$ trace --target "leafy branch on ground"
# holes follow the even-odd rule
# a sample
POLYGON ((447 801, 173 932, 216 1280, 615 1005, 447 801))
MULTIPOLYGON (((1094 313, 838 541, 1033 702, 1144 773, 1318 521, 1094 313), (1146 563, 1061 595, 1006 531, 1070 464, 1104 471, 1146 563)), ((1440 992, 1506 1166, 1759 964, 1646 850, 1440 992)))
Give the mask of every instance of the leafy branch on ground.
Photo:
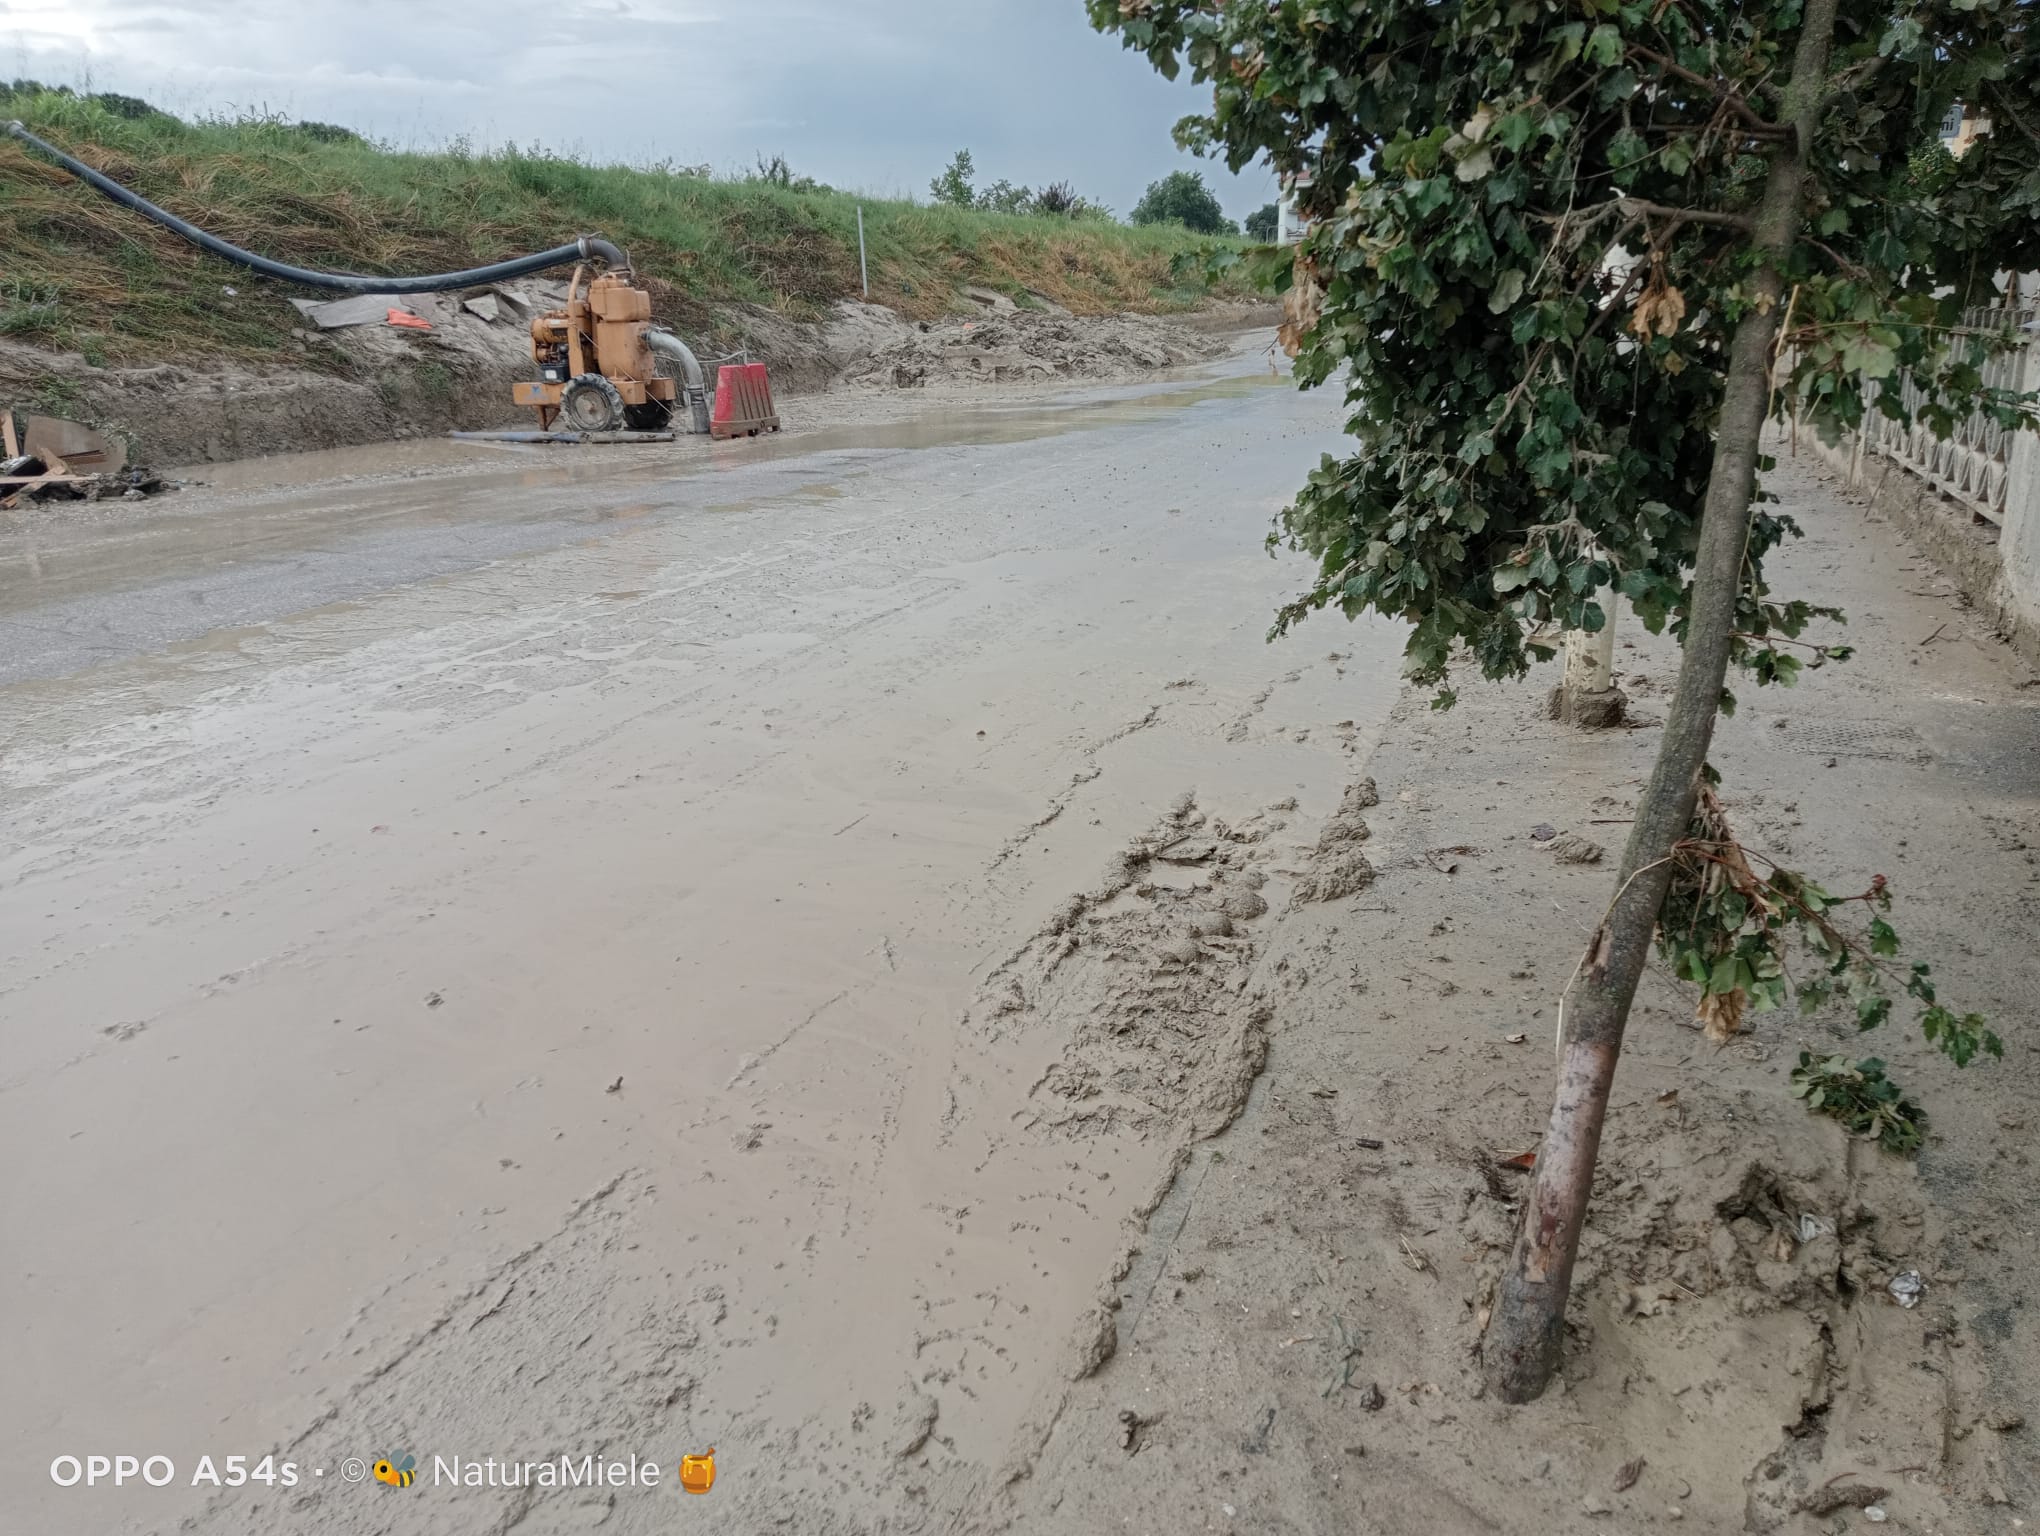
POLYGON ((1791 1075, 1793 1095, 1804 1100, 1809 1110, 1835 1117, 1850 1133, 1877 1140, 1887 1151, 1907 1156, 1917 1151, 1925 1131, 1927 1114, 1905 1096, 1886 1074, 1884 1062, 1874 1057, 1855 1062, 1844 1054, 1817 1057, 1803 1050, 1791 1075))
POLYGON ((1865 891, 1843 896, 1741 844, 1711 783, 1701 788, 1689 834, 1673 847, 1671 881, 1659 915, 1657 951, 1675 975, 1701 989, 1696 1014, 1708 1039, 1723 1044, 1744 1029, 1747 1014, 1773 1011, 1794 1000, 1807 1015, 1834 1001, 1847 1004, 1860 1031, 1887 1023, 1897 995, 1914 999, 1923 1036, 1962 1067, 1980 1052, 2000 1058, 2003 1043, 1979 1013, 1958 1013, 1939 1002, 1928 962, 1897 963, 1901 938, 1886 918, 1894 897, 1886 876, 1874 875, 1865 891))

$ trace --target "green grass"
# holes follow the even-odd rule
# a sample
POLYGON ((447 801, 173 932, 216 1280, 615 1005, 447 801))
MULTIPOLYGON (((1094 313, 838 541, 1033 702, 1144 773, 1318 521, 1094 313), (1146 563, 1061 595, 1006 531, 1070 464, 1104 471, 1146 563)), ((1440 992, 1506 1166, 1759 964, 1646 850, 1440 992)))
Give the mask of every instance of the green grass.
POLYGON ((53 286, 32 284, 17 279, 0 281, 0 335, 32 339, 53 330, 60 322, 59 291, 53 286))
MULTIPOLYGON (((1173 258, 1212 243, 1178 228, 989 213, 646 169, 594 165, 540 151, 402 153, 315 126, 262 118, 191 122, 112 101, 45 91, 11 95, 0 86, 0 119, 19 116, 34 132, 188 220, 244 248, 302 266, 400 274, 460 269, 545 248, 590 232, 625 246, 663 321, 701 330, 711 306, 745 300, 802 319, 859 292, 855 210, 864 207, 873 301, 925 320, 950 309, 963 283, 1041 295, 1078 313, 1179 310, 1211 296, 1170 273, 1173 258)), ((0 140, 0 334, 49 346, 84 346, 115 361, 277 357, 299 319, 286 300, 296 290, 212 258, 79 184, 11 139, 0 140)))
POLYGON ((83 397, 76 380, 50 372, 34 380, 16 402, 26 413, 61 416, 78 414, 84 406, 83 397))

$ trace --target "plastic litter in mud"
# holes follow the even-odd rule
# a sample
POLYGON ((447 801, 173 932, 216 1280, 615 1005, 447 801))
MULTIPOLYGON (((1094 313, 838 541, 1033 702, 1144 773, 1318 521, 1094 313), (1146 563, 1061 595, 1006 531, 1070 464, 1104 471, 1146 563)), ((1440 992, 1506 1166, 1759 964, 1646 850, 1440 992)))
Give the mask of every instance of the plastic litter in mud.
POLYGON ((1894 1276, 1887 1286, 1888 1292, 1901 1307, 1909 1309, 1917 1305, 1926 1290, 1922 1276, 1915 1270, 1908 1270, 1894 1276))

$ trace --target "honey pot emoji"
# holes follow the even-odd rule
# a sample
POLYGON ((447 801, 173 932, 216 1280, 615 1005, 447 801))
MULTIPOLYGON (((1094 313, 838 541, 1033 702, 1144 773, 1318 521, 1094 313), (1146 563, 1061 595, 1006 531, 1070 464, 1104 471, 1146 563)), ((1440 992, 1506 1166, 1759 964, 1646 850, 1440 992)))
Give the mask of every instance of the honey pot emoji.
POLYGON ((714 1447, 711 1446, 703 1455, 683 1455, 679 1467, 679 1478, 684 1491, 691 1494, 706 1494, 710 1489, 715 1478, 714 1447))

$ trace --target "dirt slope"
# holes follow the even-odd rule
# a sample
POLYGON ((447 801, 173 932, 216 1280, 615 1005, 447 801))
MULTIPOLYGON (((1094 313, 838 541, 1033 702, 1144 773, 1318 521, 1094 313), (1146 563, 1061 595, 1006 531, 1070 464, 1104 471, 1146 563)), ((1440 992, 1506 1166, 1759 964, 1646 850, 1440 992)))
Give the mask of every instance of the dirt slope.
MULTIPOLYGON (((204 462, 434 435, 450 430, 534 426, 531 413, 510 405, 510 385, 531 375, 525 319, 506 304, 493 322, 437 296, 410 304, 433 323, 430 331, 371 324, 324 332, 299 327, 300 364, 96 367, 77 354, 54 354, 0 339, 0 402, 77 419, 125 438, 137 458, 158 464, 204 462)), ((843 387, 861 390, 1126 380, 1216 357, 1228 345, 1214 330, 1250 324, 1261 314, 1251 306, 1223 306, 1179 321, 1129 315, 1081 318, 1003 305, 931 322, 914 322, 891 309, 845 299, 832 307, 823 323, 797 323, 755 306, 719 310, 704 332, 690 337, 712 384, 717 358, 739 356, 767 363, 777 394, 789 397, 843 387)), ((550 307, 564 296, 556 284, 518 284, 525 309, 550 307)))

